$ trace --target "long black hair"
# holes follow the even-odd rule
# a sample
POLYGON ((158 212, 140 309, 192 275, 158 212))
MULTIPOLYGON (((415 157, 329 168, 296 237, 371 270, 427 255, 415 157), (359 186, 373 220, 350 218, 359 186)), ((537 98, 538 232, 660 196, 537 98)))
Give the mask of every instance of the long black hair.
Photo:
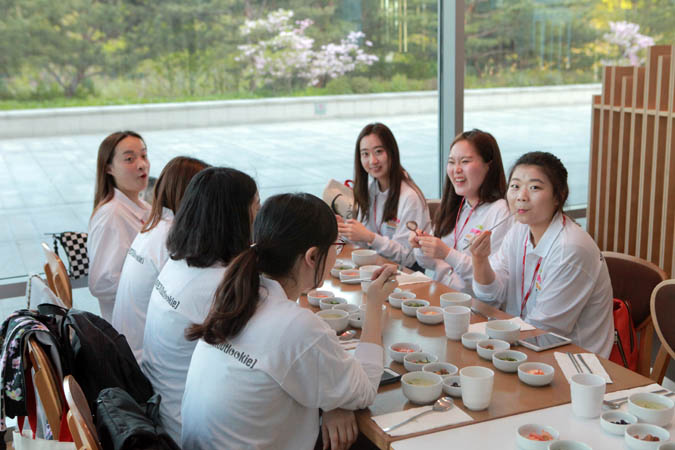
POLYGON ((204 339, 208 343, 215 345, 222 343, 230 337, 236 336, 246 325, 255 312, 259 299, 260 280, 259 275, 263 273, 273 278, 289 277, 299 257, 312 247, 318 247, 318 258, 314 276, 314 288, 321 284, 325 268, 326 257, 337 237, 337 222, 331 209, 320 199, 310 194, 282 194, 271 197, 265 201, 254 222, 254 244, 244 251, 232 261, 222 281, 217 290, 209 313, 203 324, 194 324, 186 330, 185 335, 188 340, 204 339))

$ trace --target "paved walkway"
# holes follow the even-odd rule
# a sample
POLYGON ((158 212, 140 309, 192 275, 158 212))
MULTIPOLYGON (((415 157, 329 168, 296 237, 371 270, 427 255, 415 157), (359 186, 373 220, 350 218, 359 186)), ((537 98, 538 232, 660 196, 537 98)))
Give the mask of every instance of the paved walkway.
MULTIPOLYGON (((103 135, 82 135, 65 137, 0 140, 0 280, 42 271, 43 259, 39 243, 47 239, 43 233, 86 229, 92 208, 96 153, 103 135)), ((156 177, 168 160, 178 155, 196 156, 214 165, 232 166, 248 173, 256 179, 262 199, 279 192, 304 191, 320 195, 329 178, 341 180, 352 177, 354 141, 363 125, 374 119, 324 120, 168 131, 141 132, 146 140, 152 165, 151 174, 156 177)), ((590 106, 570 106, 489 111, 466 112, 465 128, 477 127, 492 132, 500 143, 506 168, 521 154, 533 150, 547 150, 560 156, 570 173, 571 204, 586 203, 590 133, 590 106)), ((402 152, 402 162, 428 197, 438 197, 438 120, 436 115, 387 117, 385 121, 393 130, 402 152)))

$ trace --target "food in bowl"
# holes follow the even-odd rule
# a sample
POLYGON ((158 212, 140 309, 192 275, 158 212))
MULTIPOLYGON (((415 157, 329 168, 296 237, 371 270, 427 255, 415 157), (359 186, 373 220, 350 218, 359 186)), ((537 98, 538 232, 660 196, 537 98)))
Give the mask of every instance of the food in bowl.
POLYGON ((486 344, 488 345, 483 346, 483 348, 490 350, 494 350, 494 346, 490 344, 486 344))
POLYGON ((422 315, 436 315, 441 314, 437 311, 433 310, 429 310, 421 312, 422 315))
POLYGON ((410 362, 418 364, 428 364, 432 362, 427 358, 417 358, 419 359, 409 360, 409 362, 410 362))
POLYGON ((660 440, 660 438, 656 436, 654 436, 650 434, 645 435, 641 437, 637 434, 633 435, 634 438, 644 441, 653 442, 659 442, 660 440))
POLYGON ((630 423, 623 419, 619 419, 621 420, 614 421, 610 421, 610 423, 618 425, 629 425, 630 423))
POLYGON ((405 303, 407 304, 406 305, 410 307, 423 307, 427 305, 424 303, 413 301, 409 301, 405 303))
POLYGON ((440 369, 432 372, 442 376, 445 375, 449 375, 450 373, 449 371, 443 368, 440 369))
POLYGON ((543 370, 539 369, 530 369, 532 370, 527 370, 526 373, 533 375, 545 375, 545 373, 543 370))
MULTIPOLYGON (((503 361, 515 362, 519 361, 515 358, 504 356, 500 356, 502 357, 496 357, 499 359, 503 361)), ((543 375, 543 372, 542 373, 543 375)))
POLYGON ((537 441, 550 441, 554 440, 554 438, 551 434, 544 430, 539 434, 535 432, 530 432, 526 437, 527 439, 537 441))
POLYGON ((399 352, 411 353, 415 351, 415 350, 411 348, 401 347, 392 347, 392 350, 399 352))
POLYGON ((343 317, 343 315, 337 314, 323 314, 322 317, 326 319, 338 319, 343 317))
POLYGON ((436 384, 436 382, 432 380, 419 378, 414 378, 412 379, 406 379, 405 382, 411 385, 420 386, 431 386, 435 384, 436 384))
POLYGON ((652 402, 645 400, 636 400, 632 402, 638 406, 648 409, 657 410, 666 409, 667 407, 668 406, 664 405, 654 402, 652 402))

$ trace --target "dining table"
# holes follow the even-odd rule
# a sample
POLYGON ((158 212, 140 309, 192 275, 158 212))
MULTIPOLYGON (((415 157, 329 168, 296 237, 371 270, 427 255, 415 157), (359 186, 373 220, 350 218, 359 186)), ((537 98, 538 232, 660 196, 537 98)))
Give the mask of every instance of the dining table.
MULTIPOLYGON (((556 368, 553 380, 548 386, 532 387, 521 382, 516 374, 502 372, 494 368, 492 362, 480 358, 476 351, 464 347, 461 342, 446 338, 443 322, 435 325, 422 324, 417 318, 404 315, 401 310, 387 303, 383 328, 384 365, 402 375, 407 372, 401 363, 393 361, 388 351, 389 346, 398 342, 412 342, 420 345, 423 351, 437 355, 439 362, 450 362, 460 369, 469 366, 482 366, 492 369, 495 373, 492 397, 488 408, 481 411, 471 411, 464 407, 461 398, 455 398, 455 406, 467 412, 473 420, 465 423, 445 426, 401 436, 392 436, 384 432, 372 417, 420 406, 409 402, 403 393, 400 382, 380 387, 374 401, 369 407, 355 412, 359 431, 376 446, 381 449, 391 449, 393 442, 459 427, 468 427, 479 423, 558 406, 570 403, 570 386, 554 357, 554 352, 588 353, 573 343, 554 349, 537 352, 519 345, 516 349, 528 355, 528 362, 543 362, 556 368)), ((606 386, 607 393, 652 384, 652 380, 603 358, 597 357, 613 382, 606 386)), ((347 284, 334 277, 328 277, 319 289, 331 291, 336 297, 344 297, 349 303, 360 305, 368 301, 359 284, 347 284)), ((405 290, 413 292, 417 299, 429 300, 431 306, 440 306, 440 296, 446 292, 457 292, 446 285, 433 281, 428 281, 400 286, 405 290)), ((472 308, 482 314, 471 313, 471 324, 486 321, 486 317, 501 319, 511 319, 510 315, 473 297, 472 308)), ((519 333, 521 339, 545 333, 544 329, 535 329, 519 333)), ((351 260, 352 245, 346 245, 338 257, 343 260, 351 260)), ((306 294, 298 299, 301 306, 316 311, 320 309, 309 304, 306 294)), ((391 263, 379 255, 376 264, 391 263)))

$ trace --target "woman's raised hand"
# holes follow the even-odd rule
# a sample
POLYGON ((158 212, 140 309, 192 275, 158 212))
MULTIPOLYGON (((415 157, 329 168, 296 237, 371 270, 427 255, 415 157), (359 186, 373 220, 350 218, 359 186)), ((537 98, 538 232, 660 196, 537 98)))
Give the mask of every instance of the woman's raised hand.
POLYGON ((425 256, 430 258, 441 259, 445 259, 449 253, 450 249, 442 240, 437 237, 429 235, 425 235, 418 238, 420 248, 425 256))
POLYGON ((412 248, 420 248, 419 237, 418 233, 414 232, 415 231, 410 231, 408 241, 412 248))
POLYGON ((360 222, 354 219, 349 219, 346 221, 338 221, 338 233, 342 236, 353 242, 366 242, 371 243, 375 237, 375 233, 369 230, 360 222))
POLYGON ((383 304, 396 287, 398 287, 398 283, 395 278, 397 271, 397 266, 392 264, 386 264, 373 273, 372 280, 367 292, 368 305, 372 301, 380 305, 383 304))
POLYGON ((490 241, 491 231, 483 231, 475 238, 473 240, 470 246, 471 255, 475 258, 482 259, 486 259, 490 256, 491 252, 491 246, 490 241))

